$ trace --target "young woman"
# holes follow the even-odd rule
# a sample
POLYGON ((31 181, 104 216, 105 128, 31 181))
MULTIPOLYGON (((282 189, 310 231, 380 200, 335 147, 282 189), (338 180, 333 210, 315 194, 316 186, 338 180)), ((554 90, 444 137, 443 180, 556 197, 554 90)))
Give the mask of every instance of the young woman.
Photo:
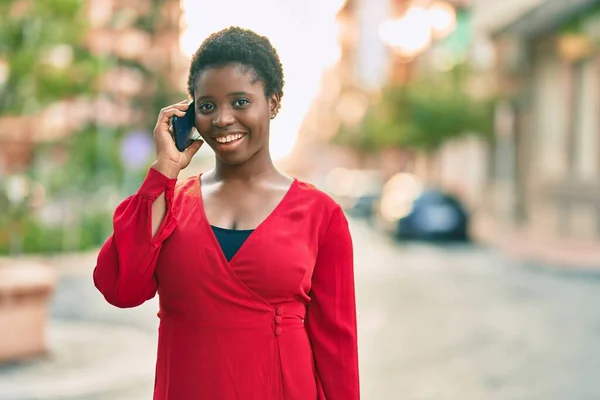
POLYGON ((108 302, 118 307, 135 307, 159 294, 160 322, 154 400, 358 400, 359 386, 352 243, 344 213, 332 199, 311 185, 286 176, 274 167, 269 150, 269 125, 278 112, 283 92, 283 71, 277 53, 266 38, 241 28, 230 28, 211 35, 197 51, 191 62, 188 89, 195 106, 195 127, 216 155, 216 168, 197 177, 176 182, 179 172, 186 167, 203 142, 199 140, 181 153, 176 149, 170 130, 170 118, 186 114, 187 100, 161 110, 154 133, 158 157, 137 193, 124 201, 114 213, 114 232, 100 251, 94 274, 95 285, 108 302))

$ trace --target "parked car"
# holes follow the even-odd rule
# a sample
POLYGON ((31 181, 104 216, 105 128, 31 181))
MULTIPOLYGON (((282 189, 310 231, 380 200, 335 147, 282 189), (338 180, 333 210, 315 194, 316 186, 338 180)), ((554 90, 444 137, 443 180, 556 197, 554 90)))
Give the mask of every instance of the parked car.
POLYGON ((427 188, 419 178, 411 174, 401 173, 391 178, 384 186, 378 212, 378 218, 379 226, 394 236, 399 239, 465 241, 469 241, 469 215, 467 209, 457 197, 439 188, 427 188))

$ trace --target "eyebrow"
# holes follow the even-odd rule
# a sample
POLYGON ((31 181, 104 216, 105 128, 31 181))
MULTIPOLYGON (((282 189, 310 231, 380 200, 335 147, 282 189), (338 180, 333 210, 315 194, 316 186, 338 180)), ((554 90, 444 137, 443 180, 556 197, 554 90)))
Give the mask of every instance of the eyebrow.
MULTIPOLYGON (((237 91, 239 92, 234 92, 228 93, 227 97, 236 96, 251 96, 251 94, 247 92, 241 91, 237 91)), ((199 97, 199 99, 208 99, 213 98, 215 97, 210 95, 207 95, 199 97)))

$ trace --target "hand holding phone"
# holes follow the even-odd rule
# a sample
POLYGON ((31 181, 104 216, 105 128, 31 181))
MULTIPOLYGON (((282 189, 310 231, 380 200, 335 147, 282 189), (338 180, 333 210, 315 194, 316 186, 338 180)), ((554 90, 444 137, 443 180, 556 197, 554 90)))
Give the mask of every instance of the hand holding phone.
POLYGON ((183 117, 173 116, 172 123, 174 138, 177 149, 182 152, 199 138, 193 136, 195 129, 195 106, 193 101, 188 105, 188 109, 183 117))
MULTIPOLYGON (((190 107, 187 100, 169 106, 164 108, 160 111, 154 131, 154 137, 157 154, 157 160, 154 167, 164 174, 171 177, 176 177, 180 170, 186 168, 189 164, 193 156, 203 144, 202 140, 192 138, 193 122, 192 123, 189 134, 185 139, 193 139, 190 141, 180 139, 180 147, 176 144, 173 124, 176 117, 179 121, 186 120, 188 125, 193 119, 188 116, 194 113, 193 103, 190 107), (186 115, 189 119, 185 119, 186 115)), ((181 138, 185 137, 182 133, 183 131, 179 128, 179 134, 181 138)))

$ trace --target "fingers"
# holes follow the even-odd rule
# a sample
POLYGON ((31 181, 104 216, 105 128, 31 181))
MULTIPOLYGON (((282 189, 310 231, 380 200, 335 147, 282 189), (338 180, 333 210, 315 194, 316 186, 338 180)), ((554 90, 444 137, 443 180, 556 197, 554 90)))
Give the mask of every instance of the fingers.
POLYGON ((173 106, 169 106, 171 107, 163 108, 161 111, 159 115, 159 120, 163 121, 167 121, 173 117, 174 116, 182 117, 186 114, 185 110, 181 110, 173 106))
POLYGON ((155 130, 155 134, 162 132, 162 134, 166 133, 173 137, 172 118, 175 116, 180 117, 184 117, 189 106, 187 99, 182 101, 166 107, 161 110, 158 116, 156 125, 155 130))
POLYGON ((183 113, 184 116, 185 114, 185 110, 186 112, 189 107, 189 105, 188 100, 184 100, 180 102, 172 105, 170 105, 162 109, 160 113, 164 115, 169 115, 170 113, 170 116, 176 115, 180 116, 183 114, 178 113, 178 111, 183 113))
POLYGON ((201 147, 204 143, 204 141, 200 139, 197 139, 184 150, 184 153, 191 158, 201 147))
POLYGON ((173 107, 178 109, 181 110, 187 110, 189 107, 189 102, 188 100, 184 100, 180 102, 172 105, 168 107, 173 107))

